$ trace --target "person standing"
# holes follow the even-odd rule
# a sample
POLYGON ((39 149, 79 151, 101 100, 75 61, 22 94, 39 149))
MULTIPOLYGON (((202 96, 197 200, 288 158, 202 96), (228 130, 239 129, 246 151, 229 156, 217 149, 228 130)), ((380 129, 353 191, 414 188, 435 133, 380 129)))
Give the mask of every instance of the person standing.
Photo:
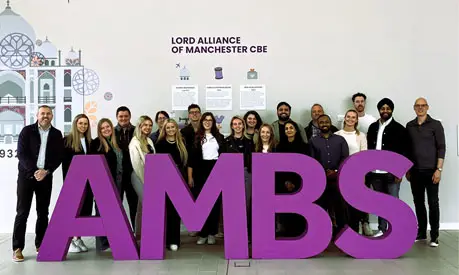
MULTIPOLYGON (((85 155, 89 154, 90 145, 92 141, 91 130, 89 127, 89 118, 84 114, 79 114, 74 118, 70 132, 71 133, 64 138, 64 149, 62 167, 64 182, 74 156, 77 155, 85 155)), ((85 187, 83 203, 80 212, 80 216, 85 217, 91 216, 94 203, 94 196, 88 182, 85 187)), ((87 252, 88 248, 79 236, 75 236, 71 242, 69 248, 69 252, 72 253, 87 252)))
POLYGON ((169 114, 165 111, 158 111, 155 116, 155 123, 156 123, 158 128, 157 131, 153 132, 150 137, 154 144, 155 144, 158 139, 160 132, 166 120, 169 119, 169 114))
MULTIPOLYGON (((376 104, 380 114, 380 119, 370 125, 367 136, 368 150, 384 150, 393 152, 408 157, 409 146, 409 137, 405 127, 396 121, 393 117, 394 103, 389 98, 384 98, 376 104)), ((398 199, 399 197, 400 184, 402 180, 401 178, 397 178, 393 175, 385 171, 377 170, 369 173, 368 178, 369 184, 373 186, 374 190, 383 193, 388 194, 398 199)), ((379 231, 373 237, 381 237, 388 229, 388 224, 386 220, 378 216, 378 227, 379 231)))
MULTIPOLYGON (((291 114, 291 105, 286 102, 280 102, 277 106, 277 112, 278 120, 274 121, 272 124, 273 129, 275 138, 278 143, 282 142, 285 143, 288 139, 286 135, 285 127, 285 123, 290 120, 291 114)), ((303 141, 307 144, 308 141, 304 128, 301 124, 297 123, 297 124, 300 128, 299 127, 299 132, 303 141)))
POLYGON ((121 150, 123 155, 123 171, 121 187, 121 200, 123 201, 125 193, 129 208, 129 215, 133 232, 136 227, 135 225, 138 201, 138 197, 133 187, 131 180, 131 174, 133 170, 130 158, 129 149, 129 144, 134 134, 135 127, 130 123, 131 117, 131 113, 128 107, 124 106, 120 106, 116 112, 116 116, 118 123, 115 128, 116 142, 121 150))
MULTIPOLYGON (((324 114, 324 110, 321 104, 315 103, 311 108, 311 120, 304 130, 306 134, 308 141, 312 138, 316 136, 320 136, 321 132, 320 128, 318 124, 318 118, 322 115, 324 114)), ((334 133, 339 129, 333 125, 331 125, 331 132, 334 133)))
POLYGON ((375 117, 365 112, 366 100, 367 98, 365 94, 361 93, 357 93, 352 96, 352 100, 354 107, 358 114, 358 121, 359 121, 357 129, 361 132, 365 134, 367 134, 369 126, 377 120, 375 117))
POLYGON ((12 242, 13 254, 13 261, 18 262, 24 261, 24 257, 22 252, 25 246, 25 239, 27 223, 34 193, 36 197, 36 204, 37 218, 35 232, 36 235, 35 242, 36 251, 38 252, 48 226, 49 218, 49 208, 52 190, 53 172, 61 165, 64 146, 62 132, 51 125, 53 114, 52 109, 48 106, 44 105, 39 107, 37 114, 37 122, 24 127, 20 133, 17 146, 18 165, 17 198, 16 215, 14 225, 12 242))
POLYGON ((419 98, 415 101, 414 108, 417 117, 411 121, 407 123, 406 127, 411 141, 411 147, 410 158, 414 165, 406 175, 408 181, 410 181, 418 224, 418 232, 416 241, 427 240, 427 213, 425 205, 425 193, 427 190, 427 199, 429 207, 429 221, 431 229, 430 234, 431 239, 430 244, 431 247, 438 247, 440 210, 439 207, 439 186, 446 150, 446 146, 444 130, 440 121, 434 119, 428 114, 429 106, 425 98, 419 98))

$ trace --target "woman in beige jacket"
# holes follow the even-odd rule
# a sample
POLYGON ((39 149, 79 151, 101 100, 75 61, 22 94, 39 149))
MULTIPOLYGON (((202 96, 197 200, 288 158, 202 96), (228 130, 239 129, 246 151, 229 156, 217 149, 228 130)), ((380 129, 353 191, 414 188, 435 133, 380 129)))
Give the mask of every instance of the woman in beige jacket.
POLYGON ((147 116, 141 116, 139 119, 135 129, 134 135, 129 145, 129 150, 133 171, 131 175, 131 181, 139 199, 136 217, 136 226, 135 231, 136 239, 140 241, 141 231, 142 203, 143 199, 144 170, 146 154, 152 154, 156 153, 153 142, 150 137, 152 130, 153 122, 151 118, 147 116))

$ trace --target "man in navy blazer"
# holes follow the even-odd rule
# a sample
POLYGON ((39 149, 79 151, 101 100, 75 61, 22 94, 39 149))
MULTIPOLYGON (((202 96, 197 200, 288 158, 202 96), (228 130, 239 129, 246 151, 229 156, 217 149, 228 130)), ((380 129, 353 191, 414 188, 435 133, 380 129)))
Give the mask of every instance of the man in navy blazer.
POLYGON ((52 109, 48 106, 41 106, 38 110, 36 123, 27 126, 23 128, 19 136, 17 148, 17 153, 19 161, 18 167, 17 196, 17 212, 14 224, 13 239, 13 261, 21 262, 25 259, 22 254, 25 244, 26 227, 34 193, 36 197, 37 220, 35 232, 36 234, 35 244, 37 253, 43 239, 48 223, 49 208, 52 190, 52 178, 53 172, 61 165, 64 146, 62 132, 51 125, 53 117, 52 109))

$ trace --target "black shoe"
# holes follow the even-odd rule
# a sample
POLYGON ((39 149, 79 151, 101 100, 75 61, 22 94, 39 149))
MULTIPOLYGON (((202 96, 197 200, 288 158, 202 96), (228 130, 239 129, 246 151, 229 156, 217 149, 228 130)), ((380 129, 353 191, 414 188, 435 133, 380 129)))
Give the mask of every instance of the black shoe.
POLYGON ((427 240, 427 238, 426 234, 418 233, 415 241, 417 242, 419 241, 423 241, 427 240))

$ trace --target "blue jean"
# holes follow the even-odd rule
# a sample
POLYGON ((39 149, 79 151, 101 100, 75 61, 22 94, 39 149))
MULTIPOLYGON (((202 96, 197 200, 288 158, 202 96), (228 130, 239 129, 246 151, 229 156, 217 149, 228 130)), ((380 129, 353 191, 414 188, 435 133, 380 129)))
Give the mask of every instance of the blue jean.
MULTIPOLYGON (((395 176, 389 173, 382 174, 376 173, 369 173, 369 182, 373 187, 375 191, 390 195, 396 198, 399 198, 400 184, 395 182, 395 176)), ((378 229, 383 232, 386 232, 388 228, 388 222, 384 219, 378 216, 378 229)))

